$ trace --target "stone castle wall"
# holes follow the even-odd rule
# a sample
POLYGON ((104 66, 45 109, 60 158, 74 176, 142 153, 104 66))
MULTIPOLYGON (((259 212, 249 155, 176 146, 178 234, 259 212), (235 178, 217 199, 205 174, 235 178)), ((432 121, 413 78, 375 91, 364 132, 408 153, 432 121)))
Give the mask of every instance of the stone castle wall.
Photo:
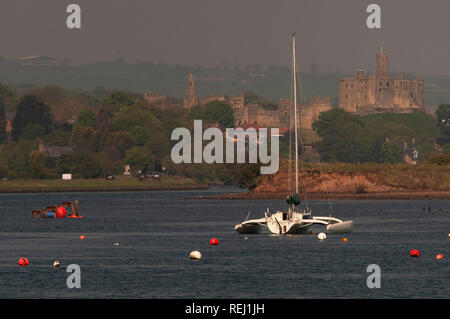
MULTIPOLYGON (((262 106, 257 104, 251 104, 245 105, 244 93, 226 98, 223 96, 215 96, 199 97, 195 91, 195 85, 193 76, 189 73, 187 84, 187 88, 184 94, 183 105, 186 108, 191 108, 196 105, 204 105, 215 100, 227 102, 232 108, 234 112, 235 124, 236 127, 249 125, 263 127, 274 127, 283 128, 292 127, 290 121, 293 121, 293 117, 290 116, 291 112, 292 104, 289 99, 279 99, 277 109, 266 109, 262 106)), ((304 106, 298 105, 299 124, 302 128, 311 129, 313 122, 318 119, 319 114, 332 108, 330 97, 319 97, 311 99, 309 105, 304 106)))
POLYGON ((386 112, 401 113, 411 113, 415 111, 424 111, 424 89, 423 80, 419 78, 413 80, 409 80, 404 77, 399 79, 395 78, 390 78, 388 70, 389 60, 387 55, 379 53, 376 57, 376 75, 367 75, 361 70, 357 71, 356 77, 350 78, 341 78, 339 82, 339 107, 349 112, 364 115, 374 113, 386 112))

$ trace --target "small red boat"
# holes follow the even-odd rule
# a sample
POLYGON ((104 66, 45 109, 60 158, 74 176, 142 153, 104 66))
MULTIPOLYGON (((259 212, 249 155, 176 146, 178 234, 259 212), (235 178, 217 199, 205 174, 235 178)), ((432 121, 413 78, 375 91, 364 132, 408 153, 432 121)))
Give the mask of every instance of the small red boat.
POLYGON ((68 218, 73 218, 77 219, 80 218, 84 218, 78 214, 78 204, 79 204, 78 200, 73 201, 75 202, 62 202, 62 204, 58 206, 46 206, 48 207, 42 210, 33 210, 32 213, 32 218, 34 218, 38 216, 42 218, 65 218, 67 213, 66 208, 70 208, 72 212, 72 214, 68 215, 68 218))

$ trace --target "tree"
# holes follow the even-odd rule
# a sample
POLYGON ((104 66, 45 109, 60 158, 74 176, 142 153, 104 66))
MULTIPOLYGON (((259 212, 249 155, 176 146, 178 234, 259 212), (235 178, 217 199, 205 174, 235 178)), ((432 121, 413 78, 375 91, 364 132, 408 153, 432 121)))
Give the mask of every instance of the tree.
POLYGON ((139 146, 146 145, 150 140, 151 134, 149 130, 143 127, 139 126, 135 126, 131 131, 131 133, 136 143, 136 145, 141 145, 139 146))
POLYGON ((0 96, 0 144, 2 144, 6 143, 7 139, 7 131, 6 133, 7 122, 5 114, 5 108, 4 104, 3 97, 0 96))
POLYGON ((236 176, 238 183, 240 187, 244 187, 249 189, 253 189, 257 186, 260 179, 260 164, 242 164, 244 165, 239 165, 236 169, 236 176))
POLYGON ((96 118, 95 113, 88 109, 81 111, 78 116, 77 124, 81 126, 88 127, 94 127, 96 123, 96 118))
POLYGON ((109 129, 110 125, 110 115, 106 109, 105 107, 102 107, 97 114, 96 119, 96 128, 100 130, 105 131, 109 129))
POLYGON ((126 164, 133 168, 137 168, 141 170, 145 171, 147 167, 148 167, 152 160, 152 155, 150 151, 151 150, 146 147, 141 146, 137 146, 128 150, 126 154, 125 163, 126 164))
POLYGON ((103 104, 104 105, 120 105, 131 106, 134 102, 134 101, 133 97, 129 94, 125 92, 119 90, 115 90, 110 93, 108 97, 104 99, 103 104))
POLYGON ((77 152, 82 151, 98 152, 101 147, 101 143, 103 138, 101 132, 97 131, 90 127, 76 126, 73 131, 70 140, 70 144, 77 152))
POLYGON ((357 163, 367 161, 371 155, 370 150, 371 145, 366 131, 364 131, 364 124, 359 115, 354 115, 340 109, 334 109, 329 111, 321 113, 318 120, 313 123, 313 129, 316 129, 318 134, 323 138, 319 145, 318 150, 325 161, 332 161, 357 163))
POLYGON ((384 143, 382 147, 380 158, 380 162, 385 163, 399 163, 403 162, 403 151, 401 147, 396 143, 384 143))
POLYGON ((72 166, 72 172, 76 176, 84 178, 97 178, 103 176, 104 172, 100 162, 98 158, 96 157, 94 153, 90 152, 80 152, 75 155, 72 166))
POLYGON ((9 170, 10 176, 15 177, 28 177, 30 172, 29 159, 31 151, 33 147, 32 142, 28 141, 21 141, 17 143, 12 143, 8 146, 6 150, 4 150, 7 154, 7 163, 9 170))
POLYGON ((211 123, 218 122, 222 127, 226 128, 230 128, 234 127, 234 115, 233 111, 231 107, 228 103, 221 101, 217 100, 210 102, 206 105, 206 109, 203 115, 203 119, 211 123))
POLYGON ((446 104, 438 106, 440 107, 435 112, 437 118, 438 126, 440 129, 442 134, 450 138, 450 104, 446 104))
POLYGON ((45 164, 46 160, 46 157, 44 153, 36 151, 33 151, 30 156, 30 167, 33 179, 34 178, 42 179, 44 178, 48 178, 52 176, 51 171, 47 168, 45 164))
POLYGON ((112 145, 116 147, 123 155, 126 151, 136 145, 132 135, 129 132, 125 131, 120 131, 118 132, 114 132, 113 134, 112 145))
POLYGON ((18 139, 22 133, 23 128, 28 124, 36 124, 40 125, 43 129, 43 133, 45 134, 51 131, 53 124, 49 106, 45 103, 38 97, 34 95, 25 95, 21 100, 17 107, 16 115, 13 120, 13 129, 12 133, 14 140, 18 140, 18 139))
POLYGON ((35 123, 27 123, 22 129, 20 137, 26 140, 34 140, 36 137, 45 135, 46 134, 46 130, 45 129, 42 125, 35 123))

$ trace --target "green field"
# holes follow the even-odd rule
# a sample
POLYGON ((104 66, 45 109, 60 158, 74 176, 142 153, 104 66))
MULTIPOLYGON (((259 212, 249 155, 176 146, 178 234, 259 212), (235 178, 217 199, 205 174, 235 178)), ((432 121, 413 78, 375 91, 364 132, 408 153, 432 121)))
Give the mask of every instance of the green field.
POLYGON ((161 181, 154 180, 150 181, 139 181, 137 178, 128 176, 118 176, 115 180, 97 179, 87 179, 59 180, 50 179, 46 180, 28 179, 20 179, 8 181, 0 181, 0 192, 6 193, 23 192, 74 192, 97 191, 134 191, 157 190, 171 190, 198 189, 207 188, 206 185, 196 182, 192 179, 175 176, 162 176, 161 181))

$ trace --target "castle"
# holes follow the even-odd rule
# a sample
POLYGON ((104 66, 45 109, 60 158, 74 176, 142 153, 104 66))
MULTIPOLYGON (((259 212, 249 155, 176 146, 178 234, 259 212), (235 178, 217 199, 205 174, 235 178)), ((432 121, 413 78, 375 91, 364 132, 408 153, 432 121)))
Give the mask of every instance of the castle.
MULTIPOLYGON (((358 70, 355 77, 347 77, 339 79, 339 107, 348 112, 361 115, 386 112, 399 113, 411 113, 415 111, 425 112, 424 101, 424 86, 422 77, 412 80, 404 78, 389 78, 389 56, 382 51, 376 54, 376 74, 365 74, 363 70, 358 70)), ((204 105, 214 100, 227 102, 234 110, 235 127, 246 127, 250 126, 261 127, 272 127, 285 128, 292 127, 293 116, 289 116, 293 105, 291 99, 279 99, 276 108, 266 106, 258 104, 246 104, 244 94, 228 97, 221 95, 214 95, 202 97, 195 92, 195 83, 193 75, 189 74, 182 104, 184 108, 189 109, 196 105, 204 105)), ((317 120, 320 114, 333 108, 330 97, 315 97, 310 99, 309 104, 298 106, 299 126, 303 129, 312 129, 313 122, 317 120)), ((150 102, 164 102, 167 97, 147 92, 144 98, 150 102)))
POLYGON ((411 113, 415 111, 421 111, 425 112, 424 101, 424 90, 423 79, 407 80, 404 75, 401 79, 389 78, 389 58, 387 54, 383 54, 382 49, 381 52, 376 54, 376 74, 366 75, 363 70, 357 70, 356 77, 350 78, 341 78, 339 82, 339 107, 349 112, 364 115, 375 113, 387 112, 398 113, 411 113))
MULTIPOLYGON (((204 105, 215 100, 227 102, 232 108, 234 112, 235 126, 238 127, 242 126, 247 127, 247 126, 270 127, 286 128, 290 127, 290 121, 294 118, 289 116, 292 105, 289 99, 279 99, 277 109, 267 109, 263 106, 258 104, 245 104, 244 94, 240 93, 239 95, 226 98, 223 96, 213 96, 199 97, 195 91, 195 83, 192 74, 188 75, 187 88, 184 94, 183 103, 183 107, 190 109, 196 105, 204 105)), ((319 114, 332 108, 330 97, 322 97, 320 98, 311 98, 309 105, 299 105, 298 110, 300 119, 299 124, 301 128, 311 129, 314 121, 318 119, 319 114)))

